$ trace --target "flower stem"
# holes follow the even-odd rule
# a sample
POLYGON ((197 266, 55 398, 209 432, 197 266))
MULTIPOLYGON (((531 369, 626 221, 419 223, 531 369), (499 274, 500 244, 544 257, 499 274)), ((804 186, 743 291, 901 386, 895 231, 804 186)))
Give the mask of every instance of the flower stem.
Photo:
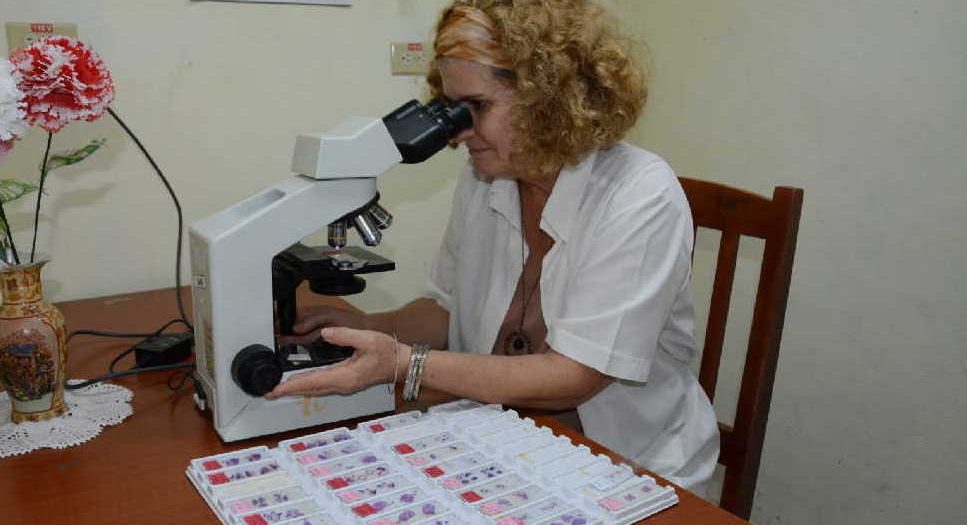
POLYGON ((38 230, 39 216, 44 185, 47 177, 48 171, 47 167, 52 141, 53 132, 48 132, 48 138, 41 168, 41 174, 35 209, 33 235, 30 257, 30 262, 34 263, 36 245, 38 230))

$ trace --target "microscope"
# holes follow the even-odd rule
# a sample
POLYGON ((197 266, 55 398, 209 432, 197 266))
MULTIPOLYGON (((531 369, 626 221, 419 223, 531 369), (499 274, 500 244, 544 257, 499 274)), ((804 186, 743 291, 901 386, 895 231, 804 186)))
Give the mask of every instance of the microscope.
POLYGON ((399 163, 419 163, 436 153, 473 122, 469 110, 463 103, 449 106, 436 99, 424 105, 413 99, 381 119, 350 117, 325 133, 298 135, 292 161, 293 177, 191 225, 189 233, 196 356, 196 404, 212 411, 214 426, 223 441, 228 442, 394 410, 393 388, 377 384, 354 394, 268 400, 261 397, 294 372, 336 363, 351 356, 353 349, 330 345, 321 340, 311 345, 278 345, 276 334, 291 334, 296 311, 296 289, 306 280, 314 293, 344 295, 364 290, 363 273, 393 270, 394 263, 362 248, 347 246, 347 232, 354 228, 367 246, 377 245, 393 217, 378 203, 376 177, 399 163), (300 241, 328 224, 328 246, 307 246, 300 241))

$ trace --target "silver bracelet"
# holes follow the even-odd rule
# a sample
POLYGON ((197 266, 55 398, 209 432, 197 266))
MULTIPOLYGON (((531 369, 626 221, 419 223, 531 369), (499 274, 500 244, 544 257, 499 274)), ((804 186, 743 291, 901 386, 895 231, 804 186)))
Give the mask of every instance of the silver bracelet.
POLYGON ((425 354, 428 350, 428 345, 414 344, 411 348, 411 354, 406 381, 404 386, 403 395, 403 399, 407 401, 415 400, 418 394, 416 387, 418 381, 417 379, 422 372, 422 364, 425 354))
POLYGON ((395 391, 395 386, 398 379, 398 363, 399 343, 397 335, 394 332, 393 337, 394 341, 393 356, 393 378, 392 382, 388 386, 388 394, 393 395, 395 391))
POLYGON ((424 373, 425 363, 429 353, 430 349, 428 345, 420 345, 424 348, 421 348, 422 352, 418 361, 418 369, 416 374, 412 397, 413 401, 419 397, 420 387, 424 373))
POLYGON ((429 346, 424 344, 413 344, 412 347, 409 365, 403 391, 403 399, 407 401, 413 401, 418 397, 420 385, 422 377, 425 360, 430 350, 429 346))

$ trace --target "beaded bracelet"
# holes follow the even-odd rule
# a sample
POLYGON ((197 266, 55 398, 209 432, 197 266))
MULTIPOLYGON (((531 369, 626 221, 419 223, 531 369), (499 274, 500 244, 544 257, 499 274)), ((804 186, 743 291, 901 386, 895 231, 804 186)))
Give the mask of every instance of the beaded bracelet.
POLYGON ((413 344, 412 347, 409 365, 403 391, 403 399, 407 401, 415 400, 419 394, 419 387, 421 382, 425 360, 430 349, 428 345, 422 344, 413 344))

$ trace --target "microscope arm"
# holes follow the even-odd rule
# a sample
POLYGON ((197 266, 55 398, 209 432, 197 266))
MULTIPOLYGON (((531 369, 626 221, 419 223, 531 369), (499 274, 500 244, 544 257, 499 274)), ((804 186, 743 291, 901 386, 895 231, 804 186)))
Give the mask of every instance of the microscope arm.
POLYGON ((472 123, 469 110, 463 105, 448 107, 436 101, 423 106, 413 100, 382 119, 349 118, 328 132, 298 136, 291 166, 296 175, 241 202, 192 224, 189 230, 198 382, 213 412, 215 428, 226 442, 390 410, 395 402, 382 384, 349 396, 330 396, 324 399, 325 410, 313 412, 300 399, 267 400, 247 394, 233 378, 232 362, 242 350, 258 345, 270 351, 275 347, 272 282, 272 258, 312 233, 369 203, 376 194, 376 177, 401 162, 418 162, 433 154, 472 123))

